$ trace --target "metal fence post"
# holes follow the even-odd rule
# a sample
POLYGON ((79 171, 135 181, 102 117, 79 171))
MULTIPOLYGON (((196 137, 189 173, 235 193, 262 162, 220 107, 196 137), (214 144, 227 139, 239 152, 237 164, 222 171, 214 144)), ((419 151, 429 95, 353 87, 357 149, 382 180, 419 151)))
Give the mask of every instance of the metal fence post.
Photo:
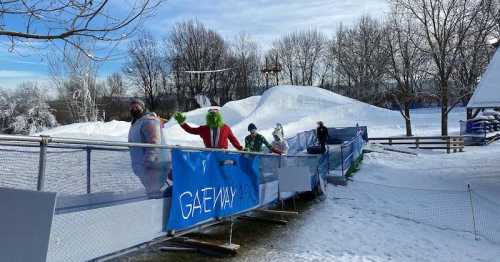
POLYGON ((344 176, 344 159, 343 150, 344 144, 342 144, 340 150, 341 148, 341 168, 342 176, 344 176))
MULTIPOLYGON (((281 209, 284 210, 284 201, 285 200, 281 199, 281 192, 280 183, 278 182, 278 200, 280 200, 281 204, 281 209)), ((282 167, 282 157, 281 155, 277 158, 279 159, 278 164, 278 180, 279 182, 279 172, 280 174, 279 169, 283 168, 282 167)))
POLYGON ((327 175, 331 174, 330 173, 330 150, 328 150, 327 153, 327 175))
POLYGON ((89 147, 87 147, 86 152, 87 152, 86 159, 86 188, 87 194, 90 194, 91 192, 91 148, 89 147))
POLYGON ((470 184, 467 184, 467 188, 468 190, 470 203, 471 207, 472 215, 473 226, 474 232, 475 240, 479 240, 477 232, 475 217, 475 212, 472 197, 472 193, 471 189, 470 184))
POLYGON ((47 161, 47 145, 49 141, 49 137, 47 136, 41 136, 40 146, 39 159, 38 177, 37 184, 37 191, 43 191, 45 182, 46 163, 47 161))

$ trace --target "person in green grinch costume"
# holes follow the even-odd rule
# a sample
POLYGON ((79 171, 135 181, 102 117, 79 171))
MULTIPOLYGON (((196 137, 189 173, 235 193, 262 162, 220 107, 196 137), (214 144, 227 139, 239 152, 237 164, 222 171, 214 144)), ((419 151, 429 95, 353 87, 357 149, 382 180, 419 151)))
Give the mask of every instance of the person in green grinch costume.
POLYGON ((191 134, 198 135, 202 138, 206 148, 211 148, 228 149, 228 139, 234 147, 239 150, 243 150, 243 148, 240 144, 238 140, 234 135, 231 129, 228 125, 224 123, 223 117, 217 108, 213 108, 209 109, 206 118, 206 124, 198 127, 192 127, 186 123, 186 117, 182 113, 178 112, 174 114, 174 118, 180 125, 185 131, 191 134))

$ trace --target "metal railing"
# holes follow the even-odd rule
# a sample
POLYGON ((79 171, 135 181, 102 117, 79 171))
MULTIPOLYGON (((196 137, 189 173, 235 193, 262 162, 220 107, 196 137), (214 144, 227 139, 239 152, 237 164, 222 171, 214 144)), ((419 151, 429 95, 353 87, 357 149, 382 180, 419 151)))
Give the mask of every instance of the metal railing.
MULTIPOLYGON (((39 148, 38 164, 36 190, 40 191, 44 191, 46 187, 47 165, 47 160, 48 153, 47 149, 73 149, 85 151, 85 163, 81 163, 85 165, 85 192, 88 194, 93 193, 92 182, 92 166, 93 156, 95 151, 104 151, 127 152, 133 147, 170 149, 181 149, 185 150, 221 152, 263 156, 267 158, 275 158, 281 164, 281 156, 274 154, 229 150, 223 149, 203 148, 188 146, 180 146, 164 145, 111 141, 84 139, 78 139, 64 138, 45 136, 24 136, 0 135, 0 146, 14 147, 20 147, 39 148)), ((292 157, 305 158, 317 158, 317 156, 305 155, 297 155, 292 157)))

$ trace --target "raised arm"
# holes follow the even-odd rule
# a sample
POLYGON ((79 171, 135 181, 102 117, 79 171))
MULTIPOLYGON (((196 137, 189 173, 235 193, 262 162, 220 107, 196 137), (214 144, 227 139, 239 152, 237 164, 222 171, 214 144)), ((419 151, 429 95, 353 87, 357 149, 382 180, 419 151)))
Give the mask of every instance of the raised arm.
POLYGON ((179 112, 176 112, 173 117, 185 131, 191 134, 198 135, 200 134, 200 128, 194 128, 188 125, 185 121, 186 121, 186 116, 179 112))
POLYGON ((198 135, 200 134, 200 129, 199 127, 195 128, 190 126, 186 123, 182 123, 180 126, 187 132, 191 134, 198 135))

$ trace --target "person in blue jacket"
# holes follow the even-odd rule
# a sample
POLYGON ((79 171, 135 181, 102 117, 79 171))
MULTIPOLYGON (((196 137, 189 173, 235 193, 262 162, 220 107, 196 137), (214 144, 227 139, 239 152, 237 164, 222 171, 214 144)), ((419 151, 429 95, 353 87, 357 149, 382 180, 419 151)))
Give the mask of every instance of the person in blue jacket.
MULTIPOLYGON (((130 147, 130 154, 133 172, 137 175, 144 187, 148 195, 160 192, 162 187, 166 185, 168 172, 167 159, 168 155, 166 149, 142 147, 130 147)), ((144 102, 139 99, 132 99, 129 104, 129 108, 132 119, 131 126, 129 130, 128 141, 134 143, 165 144, 165 140, 161 131, 161 125, 159 117, 155 114, 146 110, 144 102)))

